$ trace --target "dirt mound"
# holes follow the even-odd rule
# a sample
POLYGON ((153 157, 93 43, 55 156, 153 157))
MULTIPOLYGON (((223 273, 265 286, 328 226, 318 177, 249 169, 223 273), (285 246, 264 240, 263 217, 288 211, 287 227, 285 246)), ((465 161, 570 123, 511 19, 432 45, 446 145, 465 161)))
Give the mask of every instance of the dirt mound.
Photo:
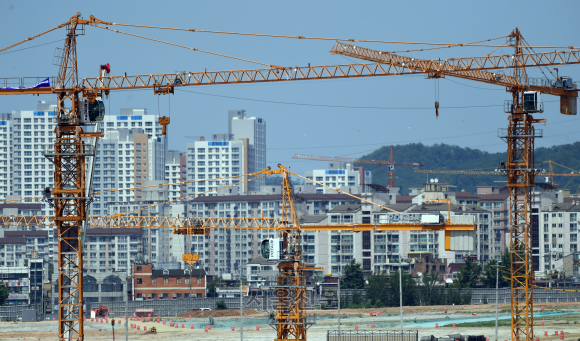
MULTIPOLYGON (((193 318, 206 318, 210 316, 217 317, 240 317, 240 310, 218 310, 210 311, 204 310, 206 311, 193 311, 185 312, 177 316, 180 318, 189 318, 190 315, 193 318)), ((252 309, 253 310, 244 310, 244 316, 264 316, 267 314, 256 310, 252 309)))

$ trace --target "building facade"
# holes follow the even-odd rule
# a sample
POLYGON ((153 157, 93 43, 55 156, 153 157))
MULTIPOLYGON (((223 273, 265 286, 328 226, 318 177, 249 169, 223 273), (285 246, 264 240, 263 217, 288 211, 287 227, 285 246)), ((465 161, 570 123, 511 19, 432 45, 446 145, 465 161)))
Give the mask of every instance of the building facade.
POLYGON ((138 264, 134 266, 134 282, 133 284, 136 300, 164 299, 199 298, 206 298, 206 277, 204 269, 154 269, 153 264, 138 264))
MULTIPOLYGON (((244 160, 246 160, 242 174, 254 173, 262 170, 266 168, 266 120, 256 117, 246 117, 246 110, 228 110, 228 133, 234 141, 241 141, 244 147, 244 160)), ((265 185, 265 178, 260 178, 248 183, 247 191, 259 191, 261 187, 265 185)))

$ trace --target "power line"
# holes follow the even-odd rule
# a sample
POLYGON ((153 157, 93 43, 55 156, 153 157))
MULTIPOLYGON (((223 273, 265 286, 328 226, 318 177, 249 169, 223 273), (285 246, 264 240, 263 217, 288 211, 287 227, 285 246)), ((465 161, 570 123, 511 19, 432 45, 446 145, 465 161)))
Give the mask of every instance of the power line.
MULTIPOLYGON (((174 89, 182 92, 187 92, 202 95, 224 98, 259 102, 299 106, 322 107, 336 108, 357 109, 391 110, 433 110, 433 107, 394 107, 362 106, 329 105, 325 104, 319 104, 303 103, 291 102, 275 101, 256 99, 237 97, 204 93, 186 90, 178 89, 174 89)), ((460 109, 475 108, 498 107, 503 107, 503 105, 474 105, 472 106, 456 106, 440 107, 443 109, 460 109)))
POLYGON ((16 52, 25 50, 29 49, 46 45, 51 44, 57 42, 67 40, 65 39, 59 39, 61 40, 57 40, 50 42, 46 43, 37 45, 24 48, 16 50, 14 50, 6 52, 0 53, 0 55, 16 52))

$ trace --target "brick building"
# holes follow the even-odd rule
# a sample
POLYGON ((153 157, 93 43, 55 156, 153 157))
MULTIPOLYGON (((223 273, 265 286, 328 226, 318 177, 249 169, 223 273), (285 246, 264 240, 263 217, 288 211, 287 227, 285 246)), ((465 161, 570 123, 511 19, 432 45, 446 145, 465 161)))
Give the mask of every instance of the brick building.
POLYGON ((140 265, 134 265, 134 281, 133 285, 135 298, 137 300, 164 299, 175 299, 195 297, 202 298, 206 298, 206 275, 204 269, 168 269, 154 269, 152 264, 144 264, 140 265))

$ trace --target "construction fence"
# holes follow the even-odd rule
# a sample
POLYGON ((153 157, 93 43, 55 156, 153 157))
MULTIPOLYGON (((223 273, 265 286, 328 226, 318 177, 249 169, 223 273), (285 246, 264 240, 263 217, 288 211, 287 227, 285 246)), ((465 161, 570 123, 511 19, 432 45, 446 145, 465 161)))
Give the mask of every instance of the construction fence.
MULTIPOLYGON (((4 322, 8 320, 12 322, 23 315, 23 310, 33 310, 35 309, 34 305, 2 305, 0 308, 0 322, 4 322)), ((43 313, 43 307, 37 307, 37 316, 42 319, 43 313)))
MULTIPOLYGON (((153 310, 151 316, 173 317, 189 311, 205 308, 216 310, 218 301, 224 301, 228 309, 240 309, 240 298, 192 298, 190 299, 161 299, 141 301, 134 301, 124 302, 120 301, 108 302, 92 302, 86 304, 86 311, 97 310, 100 305, 106 305, 109 310, 110 317, 116 317, 123 316, 126 310, 130 314, 134 314, 137 309, 146 309, 153 310)), ((254 309, 262 311, 272 311, 276 309, 277 297, 272 295, 264 296, 259 295, 246 297, 243 298, 243 309, 254 309)), ((307 309, 312 310, 320 308, 317 297, 313 295, 308 297, 307 302, 307 309)))
POLYGON ((340 330, 342 331, 334 330, 327 330, 327 341, 418 341, 418 330, 406 330, 402 331, 396 330, 340 330))

